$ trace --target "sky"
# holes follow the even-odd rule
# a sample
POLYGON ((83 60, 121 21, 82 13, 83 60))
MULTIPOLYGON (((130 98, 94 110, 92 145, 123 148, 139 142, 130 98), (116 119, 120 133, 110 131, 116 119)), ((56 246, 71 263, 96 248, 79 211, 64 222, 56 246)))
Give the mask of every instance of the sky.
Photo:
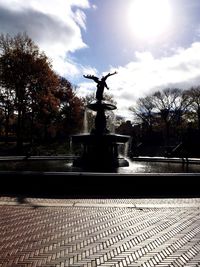
POLYGON ((96 83, 83 77, 86 73, 100 77, 110 72, 117 71, 117 74, 108 78, 107 82, 109 89, 108 93, 112 94, 117 104, 116 113, 129 120, 133 117, 128 108, 140 97, 144 97, 155 91, 170 87, 177 87, 185 89, 200 84, 200 0, 194 0, 5 0, 0 0, 0 33, 14 35, 20 32, 26 32, 45 54, 51 59, 54 70, 60 75, 65 77, 76 87, 76 91, 79 96, 84 96, 96 92, 96 83))

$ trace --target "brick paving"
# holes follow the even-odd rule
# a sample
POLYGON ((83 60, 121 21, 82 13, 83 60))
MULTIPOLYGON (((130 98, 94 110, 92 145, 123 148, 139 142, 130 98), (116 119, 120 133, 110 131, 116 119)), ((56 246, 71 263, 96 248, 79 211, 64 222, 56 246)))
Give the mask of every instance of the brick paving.
POLYGON ((14 267, 19 266, 23 267, 44 266, 52 266, 93 267, 100 266, 108 267, 112 266, 119 267, 127 266, 134 267, 142 266, 146 267, 163 266, 177 267, 182 266, 200 266, 200 198, 174 199, 79 199, 55 199, 0 197, 0 266, 4 267, 9 266, 14 267))

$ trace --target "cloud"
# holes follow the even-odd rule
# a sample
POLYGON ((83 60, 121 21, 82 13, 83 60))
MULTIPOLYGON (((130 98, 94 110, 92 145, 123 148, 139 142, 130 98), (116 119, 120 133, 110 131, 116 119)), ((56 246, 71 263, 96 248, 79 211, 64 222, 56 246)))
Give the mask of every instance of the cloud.
POLYGON ((180 48, 172 55, 167 57, 155 58, 153 56, 150 52, 146 52, 142 53, 136 52, 136 61, 131 62, 123 67, 120 67, 117 69, 118 73, 112 80, 108 81, 111 85, 112 91, 120 105, 121 106, 126 103, 127 107, 133 104, 135 100, 139 97, 143 97, 150 93, 154 90, 158 89, 162 89, 168 87, 174 87, 187 88, 195 84, 200 83, 200 43, 196 42, 186 49, 180 48))
POLYGON ((5 34, 8 33, 12 35, 16 34, 19 32, 26 32, 33 39, 52 61, 53 67, 59 74, 63 74, 71 76, 79 74, 79 66, 68 57, 69 53, 88 46, 83 42, 81 34, 81 28, 86 30, 86 18, 83 10, 90 7, 88 0, 59 0, 55 1, 43 0, 8 0, 6 1, 0 0, 0 31, 5 34))
MULTIPOLYGON (((149 52, 135 52, 135 56, 136 60, 128 63, 127 65, 115 68, 111 68, 108 72, 118 71, 118 74, 108 78, 107 83, 110 88, 110 92, 114 97, 117 102, 117 113, 125 116, 130 120, 130 113, 127 109, 132 106, 139 97, 144 97, 154 91, 170 87, 189 88, 194 85, 200 84, 200 42, 196 42, 186 49, 182 48, 177 48, 171 56, 156 58, 149 52)), ((87 87, 82 85, 82 94, 87 87)))
POLYGON ((85 24, 86 20, 86 16, 84 12, 82 10, 78 9, 77 10, 75 13, 75 17, 74 15, 75 20, 79 26, 80 25, 84 30, 86 30, 86 26, 85 24))
POLYGON ((84 96, 89 95, 95 93, 96 89, 96 84, 91 82, 81 82, 83 83, 79 83, 77 90, 78 95, 81 97, 86 97, 84 96))

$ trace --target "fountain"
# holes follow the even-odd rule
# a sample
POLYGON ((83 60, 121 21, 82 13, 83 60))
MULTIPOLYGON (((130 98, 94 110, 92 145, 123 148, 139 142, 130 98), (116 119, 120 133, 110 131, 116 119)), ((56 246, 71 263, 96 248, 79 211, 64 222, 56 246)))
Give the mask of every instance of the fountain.
POLYGON ((187 159, 187 161, 181 158, 145 157, 137 157, 130 159, 119 156, 119 145, 124 145, 125 156, 128 146, 129 136, 125 135, 119 135, 109 131, 107 127, 106 112, 114 110, 117 108, 114 104, 107 102, 103 99, 103 93, 105 86, 108 90, 106 79, 110 76, 116 74, 116 72, 107 74, 100 79, 89 74, 83 77, 94 80, 97 84, 96 100, 87 105, 86 112, 88 108, 96 113, 94 127, 89 134, 87 128, 86 113, 85 116, 85 131, 81 134, 72 136, 71 140, 72 146, 77 144, 82 146, 81 153, 77 156, 73 154, 69 155, 37 156, 9 156, 0 158, 0 175, 3 179, 0 189, 0 194, 15 194, 45 196, 65 196, 73 198, 82 197, 129 197, 154 197, 161 196, 165 197, 178 196, 200 196, 198 183, 198 179, 200 172, 200 159, 187 159), (182 175, 191 177, 189 179, 182 179, 182 175))
POLYGON ((85 134, 81 134, 72 136, 72 143, 78 143, 82 144, 83 148, 82 154, 78 158, 73 161, 73 166, 77 167, 81 167, 83 169, 98 170, 98 171, 110 169, 116 169, 114 168, 129 166, 128 161, 124 158, 119 156, 118 149, 118 145, 127 143, 129 139, 129 136, 116 134, 112 133, 107 129, 106 122, 106 117, 105 112, 109 110, 114 110, 118 108, 110 103, 103 101, 103 92, 105 87, 109 89, 106 83, 106 79, 112 75, 116 74, 116 72, 113 73, 109 73, 105 76, 100 79, 98 77, 91 75, 84 75, 84 77, 90 79, 94 80, 97 84, 96 98, 96 102, 88 104, 86 108, 96 112, 95 122, 95 126, 91 133, 85 134))

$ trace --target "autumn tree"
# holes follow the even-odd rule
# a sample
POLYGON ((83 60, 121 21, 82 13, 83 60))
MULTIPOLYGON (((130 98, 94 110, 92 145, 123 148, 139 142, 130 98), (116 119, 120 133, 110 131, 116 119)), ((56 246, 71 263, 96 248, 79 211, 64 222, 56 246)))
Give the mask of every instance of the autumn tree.
POLYGON ((33 74, 34 78, 31 83, 29 87, 28 102, 29 112, 31 116, 31 136, 34 128, 39 128, 44 130, 42 135, 44 140, 48 140, 49 133, 49 128, 53 125, 56 120, 57 115, 59 111, 60 100, 57 96, 57 91, 59 87, 59 77, 55 74, 50 65, 47 58, 43 54, 43 56, 39 58, 34 62, 33 67, 33 74))
POLYGON ((58 124, 61 132, 65 135, 68 136, 71 134, 79 132, 82 130, 83 124, 84 103, 82 99, 78 97, 76 93, 76 88, 65 78, 60 76, 59 81, 59 86, 57 89, 56 96, 59 100, 60 101, 59 112, 57 119, 58 124))
MULTIPOLYGON (((25 34, 18 34, 12 38, 10 35, 0 35, 0 86, 8 92, 14 92, 14 101, 17 118, 17 145, 20 150, 23 143, 23 138, 25 129, 24 126, 24 121, 27 113, 31 113, 31 120, 33 126, 33 120, 37 117, 35 113, 39 114, 39 109, 43 114, 43 121, 48 124, 53 110, 57 109, 59 105, 58 99, 55 97, 54 92, 58 84, 58 78, 52 70, 51 65, 45 54, 40 52, 38 46, 25 34)), ((40 118, 42 117, 40 113, 40 118)))

